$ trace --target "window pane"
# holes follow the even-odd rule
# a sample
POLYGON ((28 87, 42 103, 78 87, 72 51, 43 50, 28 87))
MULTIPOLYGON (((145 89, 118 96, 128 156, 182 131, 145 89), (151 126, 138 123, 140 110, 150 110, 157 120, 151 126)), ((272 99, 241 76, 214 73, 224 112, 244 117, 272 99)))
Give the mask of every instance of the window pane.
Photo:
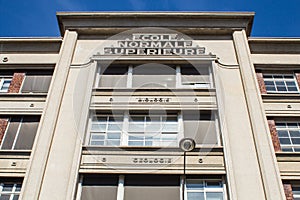
POLYGON ((206 181, 206 186, 209 188, 222 188, 222 183, 219 181, 206 181))
POLYGON ((204 185, 202 180, 187 180, 186 183, 187 181, 186 188, 187 186, 187 190, 191 190, 196 189, 204 188, 204 185))
POLYGON ((2 194, 0 198, 0 200, 10 200, 10 195, 8 194, 2 194))
POLYGON ((92 141, 91 140, 90 145, 98 146, 100 146, 104 145, 104 141, 92 141))
POLYGON ((101 124, 95 123, 93 124, 92 125, 91 130, 93 131, 97 131, 102 132, 106 131, 106 124, 101 124))
POLYGON ((14 184, 4 184, 3 189, 3 191, 7 192, 11 192, 13 188, 14 184))
POLYGON ((18 200, 19 199, 19 195, 14 195, 13 200, 18 200))
POLYGON ((291 142, 289 138, 279 138, 280 142, 280 144, 291 144, 291 142))
POLYGON ((223 193, 219 193, 215 192, 213 193, 207 193, 206 196, 206 200, 223 200, 223 193))
POLYGON ((296 145, 300 145, 300 138, 292 138, 292 143, 296 145))
POLYGON ((300 137, 300 131, 289 131, 291 137, 300 137))
POLYGON ((278 136, 281 137, 289 137, 288 132, 289 131, 278 130, 277 133, 278 131, 278 136))
POLYGON ((188 192, 187 195, 187 199, 190 200, 205 200, 204 197, 204 193, 202 192, 188 192))

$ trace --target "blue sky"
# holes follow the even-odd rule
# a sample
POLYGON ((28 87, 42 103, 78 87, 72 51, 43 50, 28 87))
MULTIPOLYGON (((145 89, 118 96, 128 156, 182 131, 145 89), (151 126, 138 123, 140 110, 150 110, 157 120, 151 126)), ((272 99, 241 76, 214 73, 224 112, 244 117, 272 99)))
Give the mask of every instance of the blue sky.
POLYGON ((300 37, 300 11, 299 13, 300 0, 235 0, 22 0, 0 0, 0 37, 45 37, 49 36, 54 37, 60 36, 56 16, 56 11, 253 11, 256 13, 252 32, 251 36, 260 37, 300 37))

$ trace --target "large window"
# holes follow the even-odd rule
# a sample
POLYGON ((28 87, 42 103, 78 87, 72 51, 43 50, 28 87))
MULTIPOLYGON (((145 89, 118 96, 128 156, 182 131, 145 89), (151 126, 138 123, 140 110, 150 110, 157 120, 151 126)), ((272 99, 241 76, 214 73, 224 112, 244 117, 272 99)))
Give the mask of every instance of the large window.
POLYGON ((78 194, 81 200, 92 200, 96 199, 103 200, 116 200, 117 198, 121 200, 151 200, 155 199, 160 200, 182 200, 182 196, 184 195, 186 200, 225 200, 226 198, 225 186, 224 182, 221 178, 217 179, 206 178, 204 179, 187 179, 185 186, 184 184, 183 177, 176 175, 148 174, 134 175, 99 175, 87 174, 89 175, 84 175, 79 186, 79 190, 78 194))
POLYGON ((282 151, 291 152, 300 152, 300 123, 298 122, 289 121, 291 122, 283 121, 276 121, 276 128, 278 135, 279 140, 282 151))
POLYGON ((22 183, 22 180, 20 179, 14 179, 6 178, 2 179, 4 178, 0 179, 0 200, 18 200, 20 195, 22 183))
POLYGON ((26 72, 25 79, 24 79, 21 91, 23 93, 47 93, 51 82, 52 76, 53 71, 44 70, 46 71, 41 70, 39 71, 30 71, 26 72))
POLYGON ((213 180, 195 179, 187 179, 186 182, 186 190, 187 200, 221 200, 225 199, 225 195, 224 188, 222 180, 213 180))
POLYGON ((99 114, 92 117, 89 142, 89 145, 96 146, 117 146, 121 145, 126 146, 177 146, 178 142, 178 117, 177 113, 161 114, 149 114, 139 113, 131 112, 133 113, 115 114, 99 114))
POLYGON ((266 89, 268 93, 296 93, 299 91, 296 80, 294 76, 294 74, 263 74, 263 78, 265 83, 266 89))
POLYGON ((0 93, 4 93, 8 92, 9 87, 12 79, 13 78, 8 76, 6 77, 0 77, 0 93))
POLYGON ((28 150, 32 149, 35 137, 39 122, 40 117, 38 116, 13 116, 8 119, 8 124, 3 137, 2 140, 0 148, 2 150, 28 150))
POLYGON ((210 64, 184 65, 173 65, 153 64, 149 64, 139 65, 132 66, 134 65, 112 65, 104 69, 100 70, 96 83, 96 87, 103 88, 213 88, 212 79, 212 74, 210 68, 210 64))
POLYGON ((184 137, 193 138, 197 144, 204 146, 220 145, 217 123, 214 112, 206 111, 185 111, 179 112, 171 111, 164 113, 157 111, 150 111, 146 112, 142 111, 137 111, 121 112, 119 111, 114 113, 99 112, 91 116, 89 133, 87 137, 87 145, 94 146, 137 146, 141 147, 145 146, 150 147, 177 147, 180 140, 184 137))

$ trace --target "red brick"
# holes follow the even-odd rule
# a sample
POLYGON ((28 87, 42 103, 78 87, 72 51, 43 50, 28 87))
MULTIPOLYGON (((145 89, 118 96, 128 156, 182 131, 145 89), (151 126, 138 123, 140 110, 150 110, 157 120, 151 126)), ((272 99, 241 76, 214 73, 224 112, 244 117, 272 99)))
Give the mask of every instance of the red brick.
POLYGON ((267 94, 267 92, 264 81, 263 76, 263 74, 261 73, 256 73, 257 80, 259 85, 259 87, 261 94, 267 94))
POLYGON ((275 152, 277 152, 281 151, 280 142, 278 136, 277 129, 276 131, 275 121, 273 120, 268 120, 268 123, 269 127, 272 140, 275 152))
POLYGON ((286 198, 286 200, 294 200, 293 195, 292 189, 292 185, 287 183, 284 183, 283 185, 286 198))
POLYGON ((300 89, 300 73, 295 73, 296 79, 299 87, 300 89))
POLYGON ((8 124, 8 119, 6 118, 0 118, 0 145, 1 143, 3 138, 8 124))
POLYGON ((25 76, 25 73, 14 73, 11 83, 8 90, 8 93, 19 93, 21 86, 25 76))

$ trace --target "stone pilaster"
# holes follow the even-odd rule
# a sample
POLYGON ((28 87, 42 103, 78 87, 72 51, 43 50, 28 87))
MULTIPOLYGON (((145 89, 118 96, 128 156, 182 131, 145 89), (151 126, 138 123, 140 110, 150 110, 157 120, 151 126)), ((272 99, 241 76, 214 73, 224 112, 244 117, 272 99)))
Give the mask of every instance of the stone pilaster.
POLYGON ((20 89, 21 89, 22 83, 25 77, 25 73, 14 73, 11 83, 8 90, 8 93, 19 93, 20 89))

